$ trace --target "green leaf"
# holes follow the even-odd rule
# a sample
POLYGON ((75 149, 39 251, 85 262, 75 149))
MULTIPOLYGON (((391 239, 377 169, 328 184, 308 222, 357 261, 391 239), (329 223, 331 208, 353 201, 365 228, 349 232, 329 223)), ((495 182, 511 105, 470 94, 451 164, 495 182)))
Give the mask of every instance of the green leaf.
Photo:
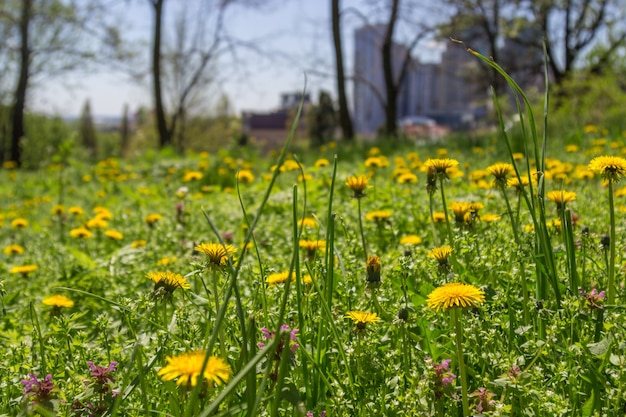
POLYGON ((581 414, 583 417, 587 417, 591 416, 593 412, 594 398, 594 390, 593 392, 592 390, 591 395, 587 401, 586 401, 581 410, 581 414))
POLYGON ((97 265, 95 261, 90 258, 87 254, 83 252, 78 249, 71 247, 65 247, 71 254, 75 259, 78 264, 82 267, 86 269, 96 269, 97 265))
POLYGON ((612 341, 612 337, 608 336, 599 342, 586 345, 591 354, 597 357, 601 357, 605 355, 609 349, 610 345, 612 341))

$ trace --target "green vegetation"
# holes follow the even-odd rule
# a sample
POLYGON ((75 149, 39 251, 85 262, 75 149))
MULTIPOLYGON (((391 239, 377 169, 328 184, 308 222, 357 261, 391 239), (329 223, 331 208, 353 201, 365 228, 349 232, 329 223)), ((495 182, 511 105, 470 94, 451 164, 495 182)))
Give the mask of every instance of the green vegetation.
POLYGON ((273 159, 226 148, 215 152, 190 152, 183 158, 172 152, 150 152, 134 163, 112 157, 93 165, 84 162, 73 135, 41 120, 42 142, 54 139, 56 152, 37 170, 17 170, 8 162, 0 172, 1 194, 9 197, 0 203, 2 339, 0 413, 7 415, 113 416, 306 415, 493 415, 520 416, 621 415, 625 406, 626 330, 623 317, 624 277, 619 238, 626 230, 620 216, 626 205, 619 179, 626 174, 622 130, 608 125, 571 126, 577 142, 560 137, 548 145, 530 111, 520 113, 518 152, 503 114, 498 114, 503 129, 480 137, 420 146, 395 141, 393 147, 325 144, 315 152, 282 153, 273 159))

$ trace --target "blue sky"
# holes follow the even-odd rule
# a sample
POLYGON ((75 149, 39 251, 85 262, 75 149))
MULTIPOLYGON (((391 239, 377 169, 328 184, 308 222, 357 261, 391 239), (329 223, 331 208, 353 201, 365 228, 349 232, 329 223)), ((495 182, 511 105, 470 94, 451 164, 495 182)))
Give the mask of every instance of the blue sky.
MULTIPOLYGON (((260 10, 243 8, 239 6, 231 8, 225 17, 229 34, 237 39, 253 43, 264 52, 260 54, 246 49, 238 49, 236 63, 231 54, 217 66, 219 79, 206 95, 218 98, 223 93, 228 95, 236 112, 243 110, 270 110, 278 105, 280 92, 299 91, 303 88, 306 71, 308 90, 315 98, 319 89, 330 90, 334 96, 333 63, 329 12, 330 0, 274 0, 260 10), (326 72, 330 76, 321 76, 317 74, 326 72)), ((131 111, 142 105, 151 106, 150 79, 146 78, 143 83, 131 82, 126 74, 108 70, 88 75, 79 75, 71 82, 56 80, 33 88, 30 107, 37 111, 66 116, 79 116, 85 100, 90 99, 92 114, 114 116, 121 115, 125 103, 130 106, 131 111)), ((151 30, 151 10, 145 0, 138 0, 134 2, 122 2, 116 11, 125 17, 127 30, 140 41, 149 42, 151 30)), ((362 23, 353 13, 344 18, 344 54, 349 72, 353 56, 352 35, 354 28, 362 23)), ((342 7, 362 6, 363 0, 342 0, 342 7)), ((191 0, 168 0, 167 4, 172 8, 191 0)), ((168 16, 173 16, 172 10, 168 9, 168 16)), ((210 107, 212 103, 208 101, 205 105, 210 107)))

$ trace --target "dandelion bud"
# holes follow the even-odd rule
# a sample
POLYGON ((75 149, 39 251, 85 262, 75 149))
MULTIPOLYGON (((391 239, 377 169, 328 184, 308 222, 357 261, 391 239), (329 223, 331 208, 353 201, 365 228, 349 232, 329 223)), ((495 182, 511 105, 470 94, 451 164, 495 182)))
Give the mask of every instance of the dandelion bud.
POLYGON ((405 307, 401 307, 399 311, 397 316, 399 320, 401 320, 405 322, 408 321, 409 315, 409 309, 405 307))
POLYGON ((380 260, 378 256, 369 256, 367 262, 366 266, 367 276, 366 278, 368 283, 376 284, 381 282, 381 265, 380 260))
POLYGON ((601 238, 600 242, 602 249, 606 250, 609 248, 610 244, 610 239, 609 235, 603 235, 601 238))

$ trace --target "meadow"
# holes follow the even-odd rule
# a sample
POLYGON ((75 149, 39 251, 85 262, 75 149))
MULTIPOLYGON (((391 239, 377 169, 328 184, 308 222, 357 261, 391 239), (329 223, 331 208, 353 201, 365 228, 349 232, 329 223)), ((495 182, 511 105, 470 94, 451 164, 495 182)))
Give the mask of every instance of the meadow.
POLYGON ((625 261, 622 255, 626 189, 618 183, 626 171, 624 134, 586 125, 578 144, 557 143, 548 148, 529 120, 522 153, 513 148, 504 128, 476 146, 445 142, 421 145, 348 147, 331 143, 313 153, 298 155, 286 151, 267 159, 237 150, 195 154, 182 158, 153 154, 135 162, 111 159, 90 166, 63 152, 45 168, 35 171, 18 170, 7 163, 0 172, 0 257, 1 326, 0 331, 0 411, 1 415, 86 416, 363 416, 367 415, 456 416, 617 416, 626 413, 626 332, 622 307, 625 261))

